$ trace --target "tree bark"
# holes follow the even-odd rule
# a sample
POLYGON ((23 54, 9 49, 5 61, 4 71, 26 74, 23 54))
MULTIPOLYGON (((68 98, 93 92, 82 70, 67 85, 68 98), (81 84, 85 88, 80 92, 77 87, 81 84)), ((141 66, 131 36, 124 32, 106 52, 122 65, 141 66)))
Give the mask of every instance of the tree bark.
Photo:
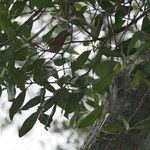
POLYGON ((100 135, 105 134, 102 130, 103 126, 103 121, 107 113, 109 113, 110 114, 105 123, 114 123, 119 121, 122 119, 120 114, 122 114, 126 119, 127 117, 128 122, 131 127, 142 120, 147 119, 150 115, 150 88, 148 88, 142 84, 135 88, 131 88, 130 85, 130 77, 128 71, 126 70, 119 74, 114 80, 107 93, 109 93, 103 102, 104 104, 104 108, 103 115, 102 119, 97 121, 93 126, 89 135, 85 141, 81 149, 88 150, 142 150, 142 149, 146 150, 150 150, 150 132, 147 130, 134 130, 128 131, 118 132, 115 134, 108 134, 104 135, 105 139, 101 140, 100 135))

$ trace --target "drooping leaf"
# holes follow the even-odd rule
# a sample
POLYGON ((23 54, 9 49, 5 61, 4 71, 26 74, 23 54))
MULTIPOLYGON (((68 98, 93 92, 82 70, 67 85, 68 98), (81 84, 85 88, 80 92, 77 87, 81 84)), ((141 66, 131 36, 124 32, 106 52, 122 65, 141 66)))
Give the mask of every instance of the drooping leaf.
POLYGON ((12 17, 12 18, 16 18, 17 17, 21 14, 25 7, 26 2, 24 1, 20 2, 22 1, 16 1, 13 5, 10 11, 10 13, 12 17))
POLYGON ((103 130, 109 132, 119 132, 125 129, 123 123, 119 122, 114 122, 116 123, 107 123, 103 126, 103 130))
POLYGON ((146 129, 150 129, 150 118, 146 118, 148 119, 145 119, 135 124, 132 128, 135 129, 143 130, 146 129))
POLYGON ((93 124, 97 119, 101 118, 102 112, 102 107, 100 106, 98 107, 94 110, 88 114, 88 115, 78 122, 78 128, 84 128, 89 126, 93 124))
POLYGON ((11 78, 17 85, 21 90, 24 90, 25 88, 25 76, 24 72, 20 69, 19 68, 15 68, 11 63, 10 65, 8 65, 7 69, 9 73, 9 75, 11 78))
POLYGON ((87 61, 91 51, 86 51, 84 52, 78 57, 76 61, 72 62, 72 67, 76 70, 82 68, 83 66, 86 62, 87 61))
POLYGON ((113 79, 115 75, 115 73, 113 72, 111 73, 110 74, 106 76, 101 79, 102 78, 95 80, 95 82, 93 84, 93 90, 99 93, 101 93, 111 84, 113 79))
POLYGON ((100 33, 102 26, 103 22, 103 18, 104 18, 103 14, 98 14, 100 15, 96 16, 95 20, 95 24, 94 22, 96 28, 96 32, 95 36, 98 37, 100 33))
POLYGON ((7 91, 8 97, 8 101, 12 102, 14 100, 16 93, 15 85, 13 84, 9 84, 8 82, 7 87, 7 91))
POLYGON ((44 2, 40 0, 31 0, 31 2, 32 6, 36 6, 38 8, 43 8, 52 7, 53 5, 52 0, 44 0, 44 2))
POLYGON ((108 75, 113 72, 113 71, 115 67, 118 63, 118 62, 110 60, 105 60, 107 61, 104 61, 100 63, 96 66, 94 71, 95 71, 96 74, 102 78, 108 75))
POLYGON ((8 12, 4 5, 1 3, 0 4, 0 25, 1 29, 5 32, 10 40, 16 39, 15 38, 15 34, 13 26, 9 17, 8 12))
POLYGON ((68 98, 66 102, 64 110, 65 110, 65 113, 64 115, 67 119, 70 112, 71 113, 75 111, 76 110, 80 100, 81 100, 84 94, 82 93, 70 93, 68 96, 68 98))
POLYGON ((25 98, 26 92, 27 91, 22 91, 13 101, 13 102, 9 110, 9 115, 11 120, 12 120, 14 116, 20 109, 23 104, 25 98))
POLYGON ((37 96, 33 98, 28 101, 21 109, 22 110, 27 110, 39 104, 41 100, 41 97, 39 96, 37 96))
POLYGON ((37 120, 39 114, 40 113, 36 112, 34 113, 27 118, 24 122, 19 131, 19 137, 21 137, 28 133, 33 127, 35 124, 37 120))

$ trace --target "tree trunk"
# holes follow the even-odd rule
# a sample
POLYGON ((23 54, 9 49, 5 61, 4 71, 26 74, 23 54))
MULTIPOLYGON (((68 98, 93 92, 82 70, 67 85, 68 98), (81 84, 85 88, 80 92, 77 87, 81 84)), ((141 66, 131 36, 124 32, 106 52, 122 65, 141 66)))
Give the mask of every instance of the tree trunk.
POLYGON ((147 130, 132 130, 130 131, 126 130, 118 132, 114 134, 108 134, 104 132, 103 133, 103 122, 104 118, 108 112, 110 114, 106 120, 104 124, 109 123, 115 123, 122 120, 122 116, 123 116, 128 119, 127 120, 130 126, 131 127, 142 120, 147 119, 150 115, 150 88, 148 88, 143 85, 142 84, 135 88, 134 89, 130 87, 130 77, 128 71, 124 71, 118 75, 114 80, 111 86, 107 96, 104 101, 104 111, 102 119, 97 121, 93 126, 89 135, 85 141, 83 145, 82 149, 87 150, 142 150, 142 149, 146 150, 150 150, 150 132, 147 130), (101 139, 101 135, 106 138, 101 139))

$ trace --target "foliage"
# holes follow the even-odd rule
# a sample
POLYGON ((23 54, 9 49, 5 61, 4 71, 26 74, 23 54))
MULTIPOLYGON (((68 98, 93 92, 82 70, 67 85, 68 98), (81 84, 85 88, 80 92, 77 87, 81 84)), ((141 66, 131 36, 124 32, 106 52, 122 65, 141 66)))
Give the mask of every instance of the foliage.
MULTIPOLYGON (((102 101, 102 97, 109 92, 109 86, 117 75, 128 65, 130 69, 129 73, 131 78, 131 89, 142 83, 149 87, 150 85, 150 61, 147 59, 150 54, 150 45, 149 41, 150 37, 150 22, 149 18, 150 4, 149 0, 140 1, 136 0, 86 0, 82 1, 78 0, 45 0, 44 2, 40 0, 22 0, 11 1, 2 0, 0 3, 0 88, 0 94, 6 90, 8 94, 8 99, 12 104, 9 111, 11 121, 17 112, 27 111, 32 108, 37 110, 27 118, 19 131, 19 136, 25 135, 34 125, 38 120, 48 128, 53 120, 57 107, 62 108, 64 116, 71 121, 71 126, 86 127, 92 124, 99 118, 103 112, 102 101), (37 88, 40 92, 30 100, 26 100, 26 95, 33 85, 38 85, 37 88), (40 25, 37 30, 35 25, 38 20, 40 25), (17 90, 21 92, 17 96, 16 93, 17 90), (87 112, 90 114, 86 116, 87 112)), ((105 125, 104 128, 108 132, 123 130, 131 130, 127 120, 122 118, 121 122, 115 124, 105 125)), ((134 125, 131 129, 140 129, 149 128, 149 118, 134 125)))

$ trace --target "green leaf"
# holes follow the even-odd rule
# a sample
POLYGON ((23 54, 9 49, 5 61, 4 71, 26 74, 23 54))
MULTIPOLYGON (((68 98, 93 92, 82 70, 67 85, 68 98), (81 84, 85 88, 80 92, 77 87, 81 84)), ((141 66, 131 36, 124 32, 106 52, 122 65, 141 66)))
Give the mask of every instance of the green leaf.
POLYGON ((93 124, 97 119, 101 118, 102 112, 102 107, 100 106, 98 107, 87 115, 87 116, 78 122, 78 128, 84 128, 89 126, 93 124))
POLYGON ((135 74, 132 81, 131 82, 131 87, 133 88, 137 87, 140 83, 140 82, 143 77, 143 73, 138 69, 135 74))
POLYGON ((26 2, 25 1, 21 1, 20 3, 20 1, 16 1, 11 8, 10 13, 12 18, 15 18, 19 16, 23 11, 25 7, 26 2))
POLYGON ((36 112, 34 113, 27 118, 24 122, 22 126, 19 131, 19 137, 21 137, 28 133, 33 127, 35 124, 37 120, 39 114, 40 113, 36 112))
POLYGON ((33 98, 28 101, 21 109, 22 110, 27 110, 39 104, 41 100, 41 96, 37 96, 33 98))
POLYGON ((15 53, 14 59, 17 61, 25 61, 26 60, 28 55, 28 51, 27 47, 23 47, 21 48, 17 51, 15 53))
POLYGON ((11 63, 10 65, 8 65, 7 69, 9 73, 9 75, 11 78, 23 92, 24 88, 25 90, 25 76, 24 72, 20 69, 19 68, 15 68, 11 63))
POLYGON ((96 28, 96 32, 95 36, 98 37, 99 37, 100 32, 103 24, 103 20, 104 16, 103 14, 98 14, 100 15, 96 16, 94 25, 95 25, 96 28))
POLYGON ((110 73, 110 74, 106 76, 101 79, 101 78, 94 81, 93 84, 93 90, 99 93, 101 93, 111 84, 113 79, 115 75, 115 73, 114 72, 110 73))
POLYGON ((46 111, 50 109, 53 105, 55 103, 57 103, 58 106, 64 109, 66 104, 69 93, 67 89, 65 88, 60 88, 62 89, 58 89, 54 94, 52 97, 45 101, 45 103, 43 107, 44 111, 46 111))
POLYGON ((49 45, 51 41, 51 37, 53 33, 58 26, 57 24, 56 26, 55 26, 47 33, 42 37, 43 41, 47 43, 49 45))
POLYGON ((41 124, 46 125, 49 119, 49 115, 48 115, 44 113, 42 113, 38 119, 39 119, 40 123, 43 123, 41 124))
POLYGON ((142 31, 143 31, 150 34, 150 27, 149 29, 150 25, 150 21, 148 17, 146 17, 148 16, 144 17, 142 27, 142 31))
POLYGON ((144 61, 143 63, 136 66, 136 67, 146 75, 149 77, 150 77, 150 61, 144 61))
POLYGON ((12 120, 14 116, 19 110, 23 104, 25 98, 26 92, 27 91, 23 91, 17 96, 18 97, 14 99, 12 104, 9 110, 9 115, 11 120, 12 120))
POLYGON ((148 119, 145 119, 139 122, 132 127, 132 129, 140 129, 138 130, 150 129, 150 118, 146 118, 148 119))
POLYGON ((11 40, 15 39, 15 33, 13 27, 13 26, 10 19, 9 18, 8 11, 3 4, 0 3, 0 26, 3 31, 7 34, 9 39, 11 40))
POLYGON ((65 115, 63 115, 67 118, 68 118, 68 114, 74 112, 76 110, 80 100, 81 100, 84 95, 83 93, 70 93, 68 96, 68 98, 66 102, 64 110, 65 110, 65 115))
POLYGON ((41 70, 37 71, 35 71, 34 76, 34 78, 33 78, 35 82, 39 84, 39 85, 43 85, 48 82, 47 81, 47 80, 49 77, 54 75, 56 71, 55 69, 43 68, 41 70))
POLYGON ((120 116, 123 122, 124 126, 126 130, 129 130, 130 126, 129 123, 125 117, 121 114, 120 115, 120 116))
POLYGON ((61 66, 65 64, 67 61, 67 59, 65 58, 59 58, 61 59, 56 59, 54 60, 54 64, 57 66, 61 66))
POLYGON ((31 0, 31 2, 32 6, 36 6, 38 8, 43 8, 52 7, 53 5, 52 0, 44 0, 44 2, 40 0, 31 0))
POLYGON ((8 82, 7 87, 7 91, 8 97, 8 101, 12 102, 14 100, 16 93, 15 85, 13 84, 9 84, 8 82))
POLYGON ((119 64, 118 62, 110 60, 105 60, 107 61, 104 61, 100 63, 96 66, 94 71, 95 71, 96 74, 102 78, 112 73, 116 65, 119 64))
POLYGON ((107 123, 103 126, 103 130, 109 132, 119 132, 123 130, 124 130, 124 128, 123 123, 117 122, 113 123, 107 123))
POLYGON ((13 52, 10 48, 6 49, 8 50, 0 51, 0 67, 4 66, 6 63, 6 62, 10 61, 13 57, 13 52))
POLYGON ((72 67, 76 70, 81 69, 88 59, 89 56, 91 51, 86 51, 84 52, 78 57, 76 61, 72 62, 72 67))

